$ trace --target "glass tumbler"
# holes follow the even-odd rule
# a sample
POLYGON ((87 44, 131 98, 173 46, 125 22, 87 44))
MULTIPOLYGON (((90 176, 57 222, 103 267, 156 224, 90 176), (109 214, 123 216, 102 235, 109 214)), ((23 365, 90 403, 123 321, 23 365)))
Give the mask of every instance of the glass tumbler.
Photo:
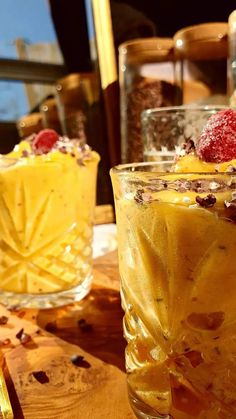
POLYGON ((186 143, 190 138, 194 140, 198 137, 210 116, 222 109, 227 108, 224 106, 218 106, 177 106, 161 108, 148 109, 142 112, 141 116, 143 149, 144 161, 159 161, 172 160, 177 152, 179 153, 184 143, 186 143))
POLYGON ((236 175, 228 173, 166 173, 171 166, 167 161, 161 163, 140 163, 118 166, 112 169, 111 174, 115 199, 118 233, 119 263, 121 279, 121 291, 122 305, 125 312, 124 321, 124 331, 127 342, 126 355, 126 363, 129 398, 136 417, 154 419, 218 419, 236 418, 236 266, 235 262, 236 246, 236 211, 233 205, 236 189, 236 175), (208 194, 214 195, 215 199, 213 206, 205 207, 201 203, 208 194))
POLYGON ((82 299, 89 291, 92 277, 92 258, 93 216, 95 205, 97 167, 100 158, 96 152, 90 152, 89 157, 80 160, 72 153, 57 150, 44 155, 28 156, 24 146, 27 142, 20 143, 22 150, 22 157, 12 158, 5 156, 0 156, 0 302, 9 306, 15 305, 25 307, 48 308, 62 305, 82 299))

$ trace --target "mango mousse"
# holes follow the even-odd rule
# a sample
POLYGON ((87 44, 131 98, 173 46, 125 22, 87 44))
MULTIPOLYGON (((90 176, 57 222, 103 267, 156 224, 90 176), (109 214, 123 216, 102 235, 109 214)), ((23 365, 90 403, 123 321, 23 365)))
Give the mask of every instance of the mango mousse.
POLYGON ((168 173, 158 173, 158 164, 148 171, 145 167, 128 171, 124 169, 112 174, 113 185, 116 195, 116 210, 118 227, 119 259, 122 282, 122 298, 125 311, 124 327, 127 341, 126 360, 130 398, 134 408, 138 406, 148 417, 182 419, 200 418, 205 419, 227 419, 236 417, 236 253, 236 111, 229 109, 212 115, 196 144, 191 140, 185 147, 185 155, 177 158, 174 167, 170 165, 168 173))
POLYGON ((55 131, 47 129, 21 142, 8 154, 0 157, 0 247, 1 251, 0 268, 0 288, 2 292, 33 294, 53 293, 70 289, 80 284, 91 275, 91 249, 93 212, 95 204, 97 166, 99 161, 99 155, 77 139, 70 140, 65 137, 59 137, 55 131))

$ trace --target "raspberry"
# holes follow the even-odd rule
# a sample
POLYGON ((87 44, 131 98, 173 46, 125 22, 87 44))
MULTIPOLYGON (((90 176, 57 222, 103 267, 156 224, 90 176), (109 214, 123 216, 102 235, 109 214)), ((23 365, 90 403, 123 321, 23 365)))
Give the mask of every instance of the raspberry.
POLYGON ((51 129, 42 129, 36 136, 33 141, 33 149, 42 153, 48 153, 53 148, 54 144, 58 141, 59 137, 59 136, 55 130, 51 129))
POLYGON ((236 158, 236 111, 232 109, 225 109, 227 110, 222 110, 211 116, 207 122, 197 142, 196 146, 196 150, 197 154, 203 161, 207 162, 220 163, 224 162, 229 161, 236 158))

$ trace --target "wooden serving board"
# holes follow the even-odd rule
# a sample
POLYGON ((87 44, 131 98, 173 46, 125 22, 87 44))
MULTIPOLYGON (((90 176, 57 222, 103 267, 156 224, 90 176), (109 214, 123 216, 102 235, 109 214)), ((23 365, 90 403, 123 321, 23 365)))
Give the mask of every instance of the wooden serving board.
POLYGON ((119 279, 117 265, 117 256, 115 252, 95 260, 94 273, 94 283, 91 293, 81 302, 57 309, 43 310, 21 310, 9 311, 1 305, 0 310, 0 316, 6 315, 9 319, 5 325, 0 325, 0 345, 5 356, 6 366, 4 370, 14 413, 16 419, 124 419, 131 419, 135 417, 130 408, 128 402, 124 366, 124 352, 125 344, 122 332, 122 318, 123 314, 120 306, 119 289, 119 279), (16 336, 22 328, 32 339, 24 343, 16 336), (76 366, 70 359, 76 355, 76 366), (49 381, 44 383, 39 381, 49 381))

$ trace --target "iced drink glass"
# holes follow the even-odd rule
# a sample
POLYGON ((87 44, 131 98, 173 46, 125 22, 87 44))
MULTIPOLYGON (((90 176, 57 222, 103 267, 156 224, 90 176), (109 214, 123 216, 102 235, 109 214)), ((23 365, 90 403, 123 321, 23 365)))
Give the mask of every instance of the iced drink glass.
POLYGON ((184 143, 186 143, 190 138, 194 141, 198 137, 210 116, 227 107, 214 105, 204 106, 188 105, 190 106, 177 106, 161 108, 148 109, 142 112, 141 118, 143 145, 143 151, 144 161, 166 161, 173 159, 177 152, 179 153, 184 143))
POLYGON ((171 166, 167 161, 161 163, 141 163, 116 166, 111 172, 115 201, 118 233, 119 264, 121 279, 121 291, 122 305, 125 312, 124 321, 124 331, 127 342, 126 361, 128 389, 131 405, 137 417, 159 419, 184 419, 199 418, 203 419, 236 418, 236 265, 235 261, 236 249, 236 208, 234 204, 236 195, 236 175, 232 173, 167 173, 171 166))
POLYGON ((1 156, 0 163, 0 302, 7 305, 45 308, 58 306, 82 299, 89 292, 92 274, 92 250, 93 216, 95 205, 97 167, 99 160, 98 154, 92 151, 85 145, 81 147, 78 142, 62 139, 56 148, 46 154, 40 153, 33 154, 31 143, 23 140, 17 148, 7 156, 1 156))

